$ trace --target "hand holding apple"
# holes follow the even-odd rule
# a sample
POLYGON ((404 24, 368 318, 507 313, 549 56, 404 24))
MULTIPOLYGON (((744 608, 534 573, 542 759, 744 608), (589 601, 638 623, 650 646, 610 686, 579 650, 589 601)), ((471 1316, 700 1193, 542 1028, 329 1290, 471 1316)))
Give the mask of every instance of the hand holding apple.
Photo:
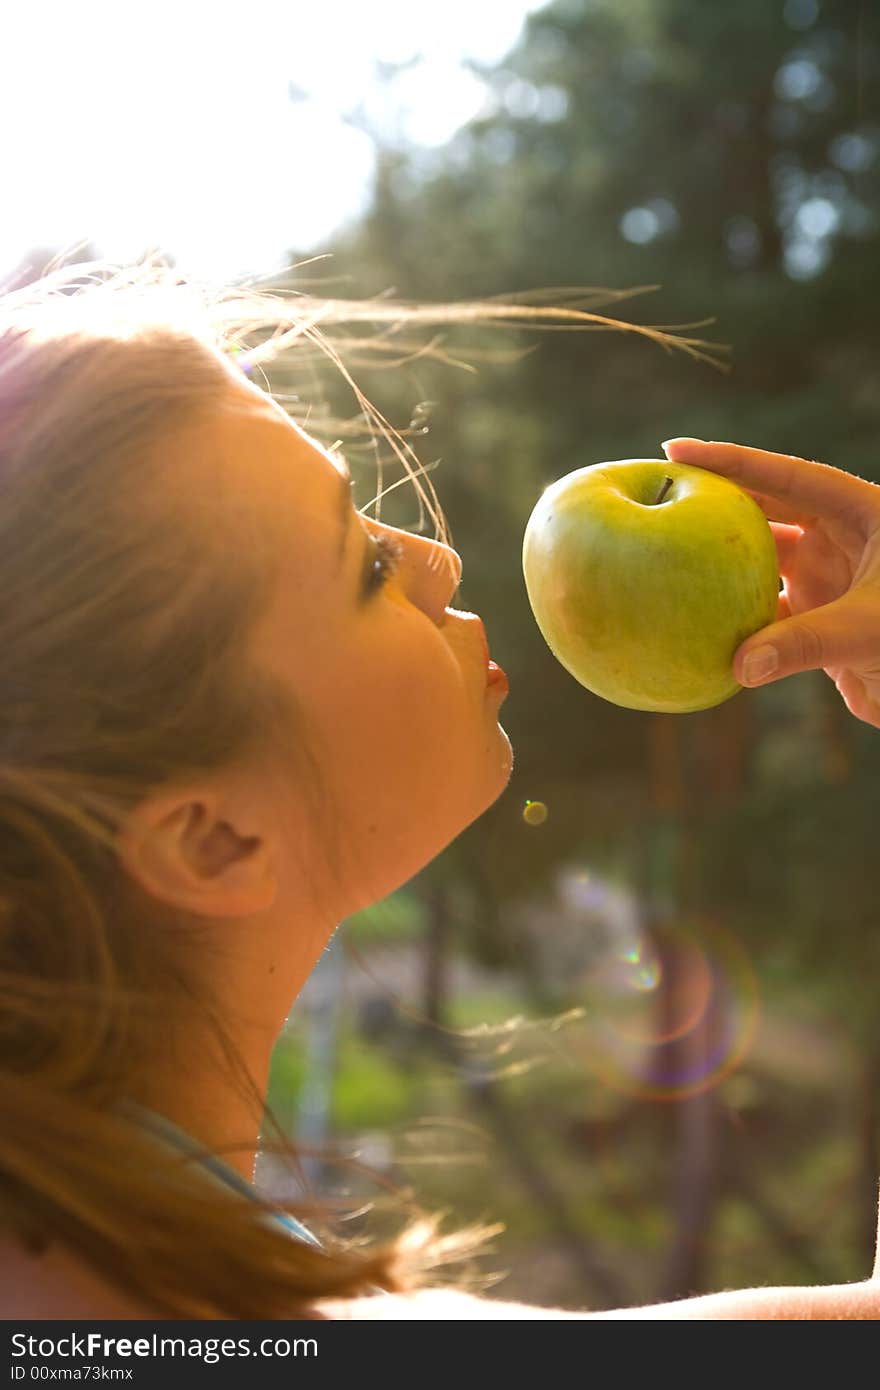
POLYGON ((524 533, 523 570, 529 600, 539 629, 555 657, 586 689, 625 708, 676 713, 706 709, 722 702, 742 689, 731 669, 734 653, 746 638, 776 618, 779 589, 779 570, 774 536, 760 506, 731 480, 700 468, 663 460, 632 459, 591 465, 571 472, 546 488, 533 509, 524 533))
POLYGON ((810 669, 824 669, 854 717, 880 729, 880 485, 829 464, 728 442, 704 441, 686 437, 666 441, 662 447, 673 462, 692 464, 729 478, 750 492, 769 519, 785 587, 778 604, 775 623, 738 649, 735 662, 736 675, 746 685, 764 684, 810 669))

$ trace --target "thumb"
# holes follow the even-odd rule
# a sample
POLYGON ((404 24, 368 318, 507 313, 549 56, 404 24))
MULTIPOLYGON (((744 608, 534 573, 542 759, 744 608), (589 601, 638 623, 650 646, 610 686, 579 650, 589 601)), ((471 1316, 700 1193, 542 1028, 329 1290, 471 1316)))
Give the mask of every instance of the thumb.
POLYGON ((880 604, 860 601, 855 592, 850 591, 837 600, 765 627, 737 648, 734 659, 734 676, 744 686, 762 685, 805 670, 843 666, 857 668, 880 663, 880 604))

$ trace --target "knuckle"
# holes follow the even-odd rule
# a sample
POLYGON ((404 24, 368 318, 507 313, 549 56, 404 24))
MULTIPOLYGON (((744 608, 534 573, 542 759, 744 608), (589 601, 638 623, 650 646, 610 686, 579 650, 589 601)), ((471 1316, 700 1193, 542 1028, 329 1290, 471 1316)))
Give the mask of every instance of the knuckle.
POLYGON ((821 634, 808 623, 801 622, 797 626, 793 635, 796 654, 799 664, 805 668, 818 668, 824 664, 824 646, 821 634))

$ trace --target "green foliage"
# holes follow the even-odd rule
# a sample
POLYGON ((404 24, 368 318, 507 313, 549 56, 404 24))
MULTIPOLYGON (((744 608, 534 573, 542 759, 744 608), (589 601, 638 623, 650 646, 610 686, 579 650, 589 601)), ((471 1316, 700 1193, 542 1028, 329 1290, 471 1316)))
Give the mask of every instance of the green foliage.
MULTIPOLYGON (((605 308, 634 322, 715 318, 714 342, 730 344, 731 373, 723 374, 631 335, 513 332, 487 346, 486 329, 451 329, 446 340, 464 361, 479 344, 477 378, 422 359, 393 375, 364 372, 364 384, 400 419, 416 399, 431 399, 430 456, 444 461, 435 478, 465 568, 459 604, 485 614, 493 650, 512 679, 502 718, 516 751, 516 767, 507 795, 466 832, 448 871, 477 883, 479 904, 468 933, 480 958, 503 960, 503 909, 579 853, 602 859, 642 824, 646 843, 653 817, 647 719, 589 696, 551 657, 532 622, 519 564, 524 524, 543 485, 578 466, 605 458, 658 456, 660 440, 678 432, 735 440, 827 460, 874 477, 880 410, 876 337, 865 277, 880 241, 880 130, 865 112, 865 95, 880 71, 877 29, 843 2, 827 3, 804 29, 759 0, 730 9, 679 0, 596 0, 588 5, 554 3, 530 16, 523 41, 498 69, 481 73, 496 94, 496 110, 462 130, 445 151, 384 150, 373 208, 336 250, 369 293, 393 286, 407 297, 452 299, 558 285, 662 285, 659 295, 605 308), (808 199, 825 200, 811 214, 837 217, 834 230, 810 243, 828 265, 810 279, 793 269, 792 254, 807 242, 803 209, 808 199), (526 798, 545 800, 551 814, 543 827, 529 827, 520 816, 526 798), (530 348, 519 361, 485 365, 490 348, 530 348), (629 234, 656 233, 643 241, 627 240, 621 229, 633 207, 649 213, 629 234)), ((737 696, 752 705, 753 741, 734 804, 703 821, 704 907, 734 919, 757 945, 786 946, 793 968, 801 948, 807 978, 830 947, 834 979, 849 974, 839 930, 821 926, 838 915, 843 883, 849 881, 852 934, 862 933, 863 912, 852 901, 854 868, 875 808, 876 759, 855 762, 841 794, 828 797, 819 690, 805 677, 784 684, 780 718, 765 691, 737 696), (788 767, 803 775, 758 776, 789 741, 788 767)), ((519 942, 513 937, 505 960, 516 963, 519 942)), ((859 735, 847 727, 840 736, 850 747, 859 735)))
MULTIPOLYGON (((547 1005, 540 967, 513 909, 552 891, 557 870, 573 861, 630 879, 651 911, 658 889, 726 926, 751 954, 766 1017, 784 993, 813 1001, 868 1058, 880 1056, 876 991, 880 967, 875 830, 880 814, 880 736, 849 718, 824 674, 804 674, 697 716, 667 716, 679 786, 674 796, 657 766, 658 724, 590 696, 552 658, 533 623, 521 574, 522 529, 543 486, 578 466, 606 459, 659 456, 661 440, 680 433, 736 441, 826 461, 880 482, 880 360, 872 290, 880 246, 880 126, 871 100, 880 76, 877 14, 870 6, 827 0, 815 9, 747 0, 735 6, 676 0, 558 0, 529 16, 523 40, 486 79, 495 107, 439 150, 382 149, 372 209, 335 246, 336 267, 357 280, 357 293, 443 301, 533 291, 532 302, 552 302, 553 286, 586 286, 583 306, 638 324, 698 324, 689 333, 730 349, 728 373, 631 333, 448 328, 442 347, 476 373, 421 358, 392 371, 358 368, 358 384, 397 426, 405 429, 417 402, 433 401, 418 453, 429 464, 465 570, 456 605, 484 614, 493 651, 512 679, 501 717, 517 758, 509 790, 411 884, 414 897, 356 920, 354 938, 420 936, 431 924, 413 906, 442 884, 450 895, 451 943, 485 965, 515 971, 539 1012, 547 1005), (521 816, 526 798, 547 803, 548 819, 532 827, 521 816), (630 300, 613 295, 641 285, 658 289, 630 300), (668 847, 686 845, 680 866, 668 847)), ((565 1160, 548 1125, 561 1098, 550 1086, 541 1112, 540 1068, 510 1086, 522 1130, 535 1134, 576 1203, 585 1228, 612 1233, 607 1191, 589 1191, 584 1156, 565 1160)), ((708 1281, 768 1283, 767 1230, 745 1201, 732 1193, 722 1201, 708 1281), (761 1255, 727 1258, 755 1236, 761 1255)), ((337 1118, 377 1124, 414 1098, 365 1048, 345 1046, 337 1118)), ((805 1154, 792 1182, 821 1183, 840 1135, 818 1137, 800 1111, 789 1116, 805 1154)), ((501 1178, 492 1188, 490 1209, 523 1235, 541 1225, 517 1186, 501 1178)), ((832 1258, 824 1231, 811 1232, 830 1278, 859 1277, 856 1238, 843 1222, 842 1255, 832 1258)), ((636 1191, 656 1178, 655 1135, 619 1149, 636 1191)), ((475 1174, 457 1176, 456 1214, 486 1214, 487 1187, 475 1174)), ((803 1250, 788 1249, 775 1266, 782 1283, 817 1275, 803 1250)), ((381 514, 400 526, 418 522, 413 493, 401 487, 381 514)), ((490 1003, 478 996, 449 1010, 456 1022, 471 1024, 490 1003)), ((373 457, 355 463, 361 502, 374 495, 373 457)), ((661 1231, 657 1178, 647 1217, 629 1230, 661 1231)), ((426 1077, 421 1102, 449 1096, 449 1086, 426 1077)), ((328 378, 328 394, 344 413, 351 400, 328 378)), ((584 1114, 591 1104, 582 1089, 568 1098, 584 1114)), ((785 1181, 800 1161, 788 1154, 785 1181)))

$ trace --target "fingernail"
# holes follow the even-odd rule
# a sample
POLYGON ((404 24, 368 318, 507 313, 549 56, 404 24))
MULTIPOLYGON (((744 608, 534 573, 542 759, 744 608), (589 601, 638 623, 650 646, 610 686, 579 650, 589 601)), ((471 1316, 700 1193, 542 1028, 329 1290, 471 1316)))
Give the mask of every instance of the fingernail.
POLYGON ((749 651, 744 658, 742 664, 742 678, 745 683, 757 683, 763 680, 778 668, 779 660, 777 649, 770 645, 761 645, 749 651))
POLYGON ((704 442, 688 437, 680 437, 667 440, 661 444, 661 448, 668 454, 670 448, 674 447, 680 457, 684 457, 691 453, 696 454, 700 446, 704 442))

